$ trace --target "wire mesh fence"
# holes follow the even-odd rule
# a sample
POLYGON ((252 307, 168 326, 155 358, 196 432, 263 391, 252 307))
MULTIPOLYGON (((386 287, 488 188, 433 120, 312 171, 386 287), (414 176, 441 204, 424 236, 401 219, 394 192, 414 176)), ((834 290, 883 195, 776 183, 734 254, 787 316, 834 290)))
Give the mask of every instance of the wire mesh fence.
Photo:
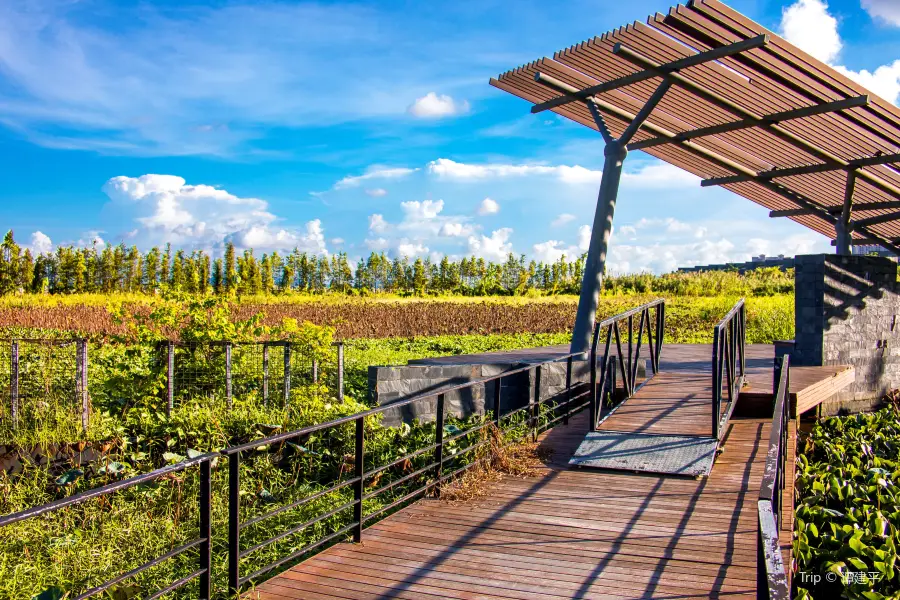
POLYGON ((84 339, 46 340, 0 339, 0 431, 30 425, 52 425, 56 431, 70 430, 73 435, 88 428, 93 405, 99 400, 103 406, 117 406, 123 409, 149 403, 160 404, 168 414, 178 405, 197 400, 221 402, 230 410, 236 400, 259 403, 265 406, 288 407, 293 389, 308 388, 312 394, 329 393, 343 401, 343 342, 335 343, 329 352, 316 351, 304 344, 281 341, 257 342, 175 342, 91 345, 84 339))

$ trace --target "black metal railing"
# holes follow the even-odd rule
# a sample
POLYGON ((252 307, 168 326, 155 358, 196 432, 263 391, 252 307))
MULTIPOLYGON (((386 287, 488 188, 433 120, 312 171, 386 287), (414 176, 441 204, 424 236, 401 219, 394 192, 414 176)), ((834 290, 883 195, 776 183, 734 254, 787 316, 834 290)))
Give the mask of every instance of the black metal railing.
POLYGON ((714 328, 712 362, 712 437, 720 439, 725 430, 724 425, 728 421, 737 402, 740 391, 744 384, 745 367, 746 313, 744 300, 740 299, 714 328), (722 405, 723 397, 727 400, 724 410, 722 405))
POLYGON ((603 415, 600 399, 606 390, 615 391, 616 370, 621 372, 625 398, 630 398, 648 381, 659 372, 660 355, 663 344, 665 321, 665 299, 658 299, 597 323, 594 329, 590 355, 591 424, 594 429, 613 411, 603 415), (645 331, 649 350, 650 372, 645 372, 645 378, 641 383, 637 383, 639 363, 645 331), (597 350, 601 332, 605 332, 605 345, 598 367, 597 350), (635 337, 634 318, 640 318, 635 337), (613 340, 615 344, 615 353, 611 354, 613 340), (623 349, 623 337, 627 336, 626 345, 623 349), (627 330, 623 335, 622 326, 627 330))
MULTIPOLYGON (((72 600, 83 600, 102 594, 121 583, 131 579, 150 569, 179 556, 195 548, 199 550, 198 568, 188 575, 164 586, 145 598, 152 600, 163 596, 178 589, 195 580, 199 580, 198 599, 209 600, 211 595, 211 464, 220 454, 208 453, 134 477, 93 489, 43 505, 0 517, 0 528, 56 511, 100 497, 165 478, 199 464, 199 533, 197 537, 180 545, 144 564, 112 578, 73 597, 72 600)), ((135 540, 136 545, 142 540, 135 540)))
POLYGON ((233 591, 286 564, 298 560, 323 546, 351 537, 359 543, 367 523, 429 492, 439 497, 444 483, 489 457, 468 460, 445 473, 449 459, 458 460, 491 442, 485 435, 448 455, 445 450, 452 441, 470 441, 471 436, 492 425, 502 432, 509 432, 518 427, 521 431, 517 439, 530 434, 533 440, 539 431, 568 420, 570 416, 588 405, 589 389, 573 384, 573 361, 581 360, 582 354, 568 354, 546 361, 508 370, 499 374, 456 385, 451 385, 328 422, 230 447, 222 451, 229 461, 229 526, 228 557, 229 589, 233 591), (241 456, 262 447, 272 449, 351 425, 353 429, 353 449, 344 462, 352 466, 340 475, 326 488, 241 522, 241 456), (367 466, 366 420, 386 412, 428 400, 436 401, 433 442, 393 458, 384 464, 367 466), (246 575, 241 575, 241 561, 249 555, 351 510, 352 517, 337 522, 329 533, 246 575), (449 395, 477 387, 484 386, 486 406, 491 406, 491 419, 461 431, 445 428, 449 395), (274 536, 244 548, 241 537, 247 527, 326 497, 337 501, 324 505, 320 513, 274 536), (529 372, 533 374, 533 396, 526 405, 501 414, 502 380, 529 372), (551 364, 565 362, 565 386, 559 395, 542 394, 542 377, 551 364), (377 486, 381 476, 390 469, 406 464, 415 459, 425 460, 426 464, 383 485, 377 486), (365 503, 401 485, 400 496, 391 498, 375 510, 365 512, 365 503))
POLYGON ((783 523, 783 497, 787 476, 788 431, 790 409, 789 404, 790 399, 789 390, 790 379, 789 370, 789 356, 784 356, 780 364, 776 362, 776 376, 775 403, 764 473, 758 499, 758 547, 757 570, 757 597, 761 599, 776 600, 790 600, 790 591, 780 547, 779 533, 783 523))

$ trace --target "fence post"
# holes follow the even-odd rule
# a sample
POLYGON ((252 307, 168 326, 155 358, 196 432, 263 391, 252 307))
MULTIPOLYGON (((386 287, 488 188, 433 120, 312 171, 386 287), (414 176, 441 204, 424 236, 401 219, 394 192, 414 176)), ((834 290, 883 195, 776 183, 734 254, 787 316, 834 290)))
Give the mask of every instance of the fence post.
POLYGON ((437 397, 437 406, 435 428, 436 428, 435 469, 435 490, 434 494, 436 498, 440 498, 441 492, 442 462, 443 464, 443 438, 445 402, 445 395, 440 393, 437 397))
POLYGON ((167 405, 166 412, 167 416, 171 416, 174 404, 174 380, 175 358, 175 345, 173 341, 167 341, 167 405))
POLYGON ((500 428, 500 419, 502 383, 502 377, 498 377, 494 382, 493 411, 493 419, 495 424, 498 429, 500 428))
POLYGON ((542 368, 539 364, 535 370, 535 389, 533 402, 531 410, 532 441, 536 443, 537 437, 539 406, 541 398, 541 376, 542 368))
POLYGON ((211 463, 208 459, 200 463, 200 495, 199 499, 200 519, 200 537, 204 539, 199 548, 201 573, 199 581, 199 594, 200 600, 210 600, 211 594, 211 474, 211 463))
POLYGON ((338 400, 342 402, 344 401, 344 343, 340 340, 337 344, 337 392, 338 400))
POLYGON ((263 381, 262 386, 263 402, 264 406, 268 406, 269 384, 269 346, 267 342, 263 342, 263 381))
POLYGON ((565 407, 563 423, 568 424, 570 409, 570 404, 572 397, 571 391, 572 379, 573 357, 571 356, 567 357, 566 373, 566 378, 565 407))
POLYGON ((13 340, 11 344, 11 365, 10 386, 11 408, 11 417, 13 430, 17 428, 19 415, 19 348, 18 341, 13 340))
POLYGON ((77 390, 80 397, 82 420, 82 427, 84 431, 88 430, 90 417, 90 400, 88 386, 88 343, 86 339, 81 339, 77 341, 77 353, 78 366, 77 371, 78 375, 77 390))
POLYGON ((232 383, 232 342, 225 342, 225 376, 227 409, 230 410, 233 408, 232 383))
MULTIPOLYGON (((594 337, 590 352, 590 398, 589 396, 590 406, 589 410, 590 416, 589 431, 593 431, 596 427, 599 413, 601 409, 598 403, 597 372, 596 352, 597 350, 597 341, 599 333, 599 328, 597 328, 594 337)), ((602 389, 599 393, 602 395, 602 389)))
POLYGON ((319 377, 319 365, 318 360, 314 358, 312 361, 312 383, 318 383, 319 377))
POLYGON ((240 461, 240 451, 228 455, 229 467, 229 494, 228 509, 229 513, 228 522, 229 527, 228 540, 228 568, 229 594, 237 594, 240 586, 240 521, 239 505, 240 493, 239 471, 240 461))
POLYGON ((358 417, 355 422, 355 476, 357 480, 354 486, 354 518, 355 524, 353 536, 355 542, 360 544, 363 527, 363 505, 364 479, 364 417, 358 417))
POLYGON ((284 371, 283 394, 283 400, 284 406, 286 409, 289 405, 291 385, 291 347, 290 342, 284 342, 284 371))
POLYGON ((721 336, 719 327, 715 327, 714 332, 712 366, 712 400, 711 413, 712 437, 717 439, 719 431, 718 412, 721 393, 721 367, 722 357, 720 356, 721 336))

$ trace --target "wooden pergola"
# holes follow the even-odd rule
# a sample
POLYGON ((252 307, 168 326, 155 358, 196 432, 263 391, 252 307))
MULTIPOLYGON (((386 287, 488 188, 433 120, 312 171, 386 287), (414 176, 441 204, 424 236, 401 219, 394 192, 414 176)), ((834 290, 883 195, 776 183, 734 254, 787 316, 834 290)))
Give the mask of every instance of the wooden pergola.
POLYGON ((604 266, 622 164, 629 150, 640 150, 701 177, 703 186, 721 186, 771 210, 770 216, 788 218, 833 239, 839 253, 848 254, 852 244, 877 244, 900 254, 900 109, 717 0, 693 0, 642 22, 636 22, 502 74, 489 83, 533 103, 532 113, 549 110, 600 132, 606 143, 606 158, 572 350, 586 350, 604 266))

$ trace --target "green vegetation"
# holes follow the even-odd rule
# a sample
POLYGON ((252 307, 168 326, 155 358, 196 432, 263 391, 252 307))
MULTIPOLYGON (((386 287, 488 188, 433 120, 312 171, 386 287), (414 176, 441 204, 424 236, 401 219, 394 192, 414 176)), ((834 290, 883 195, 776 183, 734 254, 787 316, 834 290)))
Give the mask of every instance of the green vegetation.
POLYGON ((895 406, 875 413, 831 418, 818 422, 806 438, 797 462, 796 487, 798 498, 795 516, 793 550, 799 571, 793 576, 798 588, 798 598, 845 598, 865 600, 900 597, 900 567, 897 563, 897 550, 900 545, 900 493, 897 486, 900 481, 900 419, 900 413, 895 406))

